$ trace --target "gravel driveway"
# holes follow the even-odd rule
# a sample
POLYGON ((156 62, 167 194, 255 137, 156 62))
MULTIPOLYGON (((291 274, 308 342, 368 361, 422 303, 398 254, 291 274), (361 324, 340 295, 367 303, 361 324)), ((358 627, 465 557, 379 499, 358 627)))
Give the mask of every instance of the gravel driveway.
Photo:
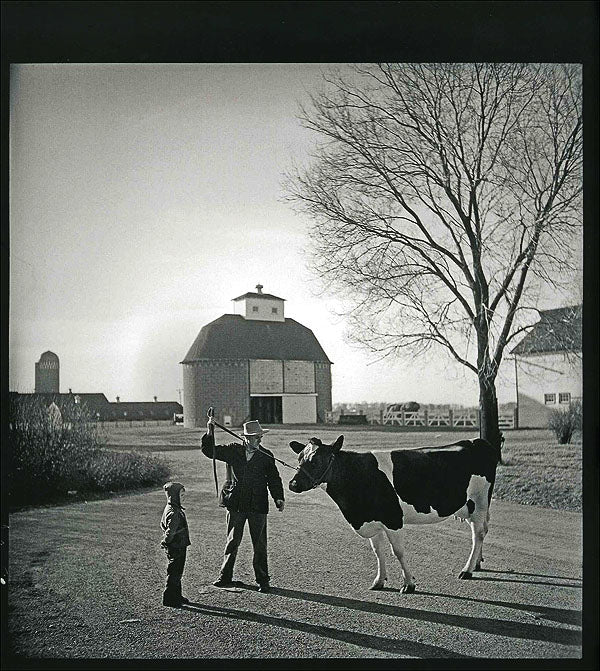
POLYGON ((377 566, 368 542, 356 536, 333 503, 321 489, 297 496, 287 490, 290 471, 280 469, 286 487, 287 508, 281 515, 272 507, 269 517, 269 560, 274 590, 269 594, 257 593, 253 580, 250 541, 247 531, 239 551, 235 577, 247 586, 233 590, 219 590, 210 584, 218 575, 224 540, 224 511, 216 506, 211 462, 192 450, 166 454, 175 468, 174 478, 187 484, 187 509, 192 543, 184 576, 184 592, 193 603, 181 610, 163 608, 161 598, 166 562, 160 546, 159 522, 165 496, 160 489, 100 501, 26 510, 11 515, 10 554, 9 631, 13 655, 22 658, 313 658, 316 669, 320 658, 579 658, 582 653, 582 514, 492 500, 490 529, 484 552, 484 569, 470 581, 456 580, 470 550, 469 525, 452 519, 440 524, 406 528, 407 558, 418 583, 416 594, 400 594, 401 578, 398 562, 389 555, 387 588, 379 592, 368 591, 377 566))

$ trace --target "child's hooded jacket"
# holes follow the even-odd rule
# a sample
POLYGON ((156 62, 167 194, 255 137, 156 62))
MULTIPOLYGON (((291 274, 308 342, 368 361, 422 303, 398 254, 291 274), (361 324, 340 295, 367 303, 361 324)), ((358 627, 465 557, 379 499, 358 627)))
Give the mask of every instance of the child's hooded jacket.
POLYGON ((191 544, 186 516, 180 501, 180 493, 184 486, 180 483, 174 482, 170 482, 163 485, 167 495, 167 503, 164 509, 161 521, 161 528, 164 532, 164 536, 161 545, 170 550, 184 549, 191 544))

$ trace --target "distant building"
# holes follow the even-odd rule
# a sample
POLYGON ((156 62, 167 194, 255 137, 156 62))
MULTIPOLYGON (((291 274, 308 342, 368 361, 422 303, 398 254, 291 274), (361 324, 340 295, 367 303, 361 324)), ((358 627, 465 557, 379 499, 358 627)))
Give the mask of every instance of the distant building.
MULTIPOLYGON (((45 393, 33 394, 41 399, 47 407, 56 406, 59 410, 67 403, 75 403, 85 407, 90 414, 91 419, 98 421, 132 421, 173 420, 175 414, 181 414, 183 409, 180 403, 173 401, 109 402, 104 393, 71 393, 45 393)), ((32 394, 22 394, 11 392, 12 396, 32 396, 32 394)))
POLYGON ((59 393, 59 370, 60 366, 58 356, 54 353, 50 351, 46 351, 41 356, 39 361, 35 363, 35 393, 47 393, 45 392, 59 393))
POLYGON ((262 423, 323 423, 332 406, 331 391, 331 363, 312 331, 284 314, 284 299, 263 292, 260 283, 256 292, 248 292, 232 300, 241 307, 241 314, 225 314, 203 327, 183 360, 184 412, 184 426, 191 428, 205 425, 208 408, 214 406, 217 421, 226 425, 239 426, 249 418, 257 419, 262 423))
POLYGON ((174 421, 174 415, 183 413, 183 409, 181 404, 175 401, 144 401, 126 402, 120 401, 115 403, 109 403, 103 414, 103 419, 108 421, 125 420, 139 421, 142 420, 169 420, 174 421))
POLYGON ((582 305, 574 306, 541 311, 539 320, 532 329, 511 352, 516 358, 517 382, 518 422, 520 428, 538 428, 547 427, 550 410, 567 407, 569 403, 582 397, 582 305))

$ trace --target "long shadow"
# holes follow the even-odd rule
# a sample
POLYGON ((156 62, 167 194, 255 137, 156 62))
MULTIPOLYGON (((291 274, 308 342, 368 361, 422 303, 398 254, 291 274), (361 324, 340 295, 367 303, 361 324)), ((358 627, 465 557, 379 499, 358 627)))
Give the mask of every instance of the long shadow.
MULTIPOLYGON (((272 589, 273 593, 290 598, 320 603, 397 617, 401 617, 463 628, 484 633, 521 639, 537 640, 558 643, 568 645, 582 645, 582 635, 580 631, 569 630, 541 624, 535 624, 461 615, 454 613, 445 613, 401 606, 384 604, 342 597, 304 592, 277 587, 272 589)), ((411 598, 408 594, 404 598, 411 598)))
POLYGON ((494 573, 512 575, 528 576, 561 580, 568 580, 580 582, 582 581, 582 578, 578 578, 567 576, 558 576, 546 574, 528 573, 529 572, 515 571, 509 570, 505 571, 495 570, 482 568, 478 573, 494 573))
MULTIPOLYGON (((582 626, 582 610, 575 610, 558 608, 529 604, 521 604, 513 602, 507 602, 484 599, 477 599, 469 597, 439 593, 420 591, 419 594, 431 596, 471 602, 480 604, 504 607, 525 612, 535 612, 540 614, 546 619, 552 620, 561 623, 582 626)), ((389 591, 386 587, 385 591, 389 591)))
POLYGON ((473 580, 479 580, 487 582, 521 583, 522 584, 550 586, 569 587, 575 589, 582 589, 582 584, 577 584, 545 581, 539 580, 535 580, 495 577, 477 574, 473 575, 473 580))
POLYGON ((460 658, 464 659, 469 657, 438 646, 434 646, 405 639, 395 639, 379 636, 366 634, 319 625, 315 625, 285 618, 277 617, 229 608, 211 606, 192 602, 181 607, 183 609, 209 616, 223 617, 276 626, 332 639, 362 647, 399 655, 405 655, 418 658, 460 658))

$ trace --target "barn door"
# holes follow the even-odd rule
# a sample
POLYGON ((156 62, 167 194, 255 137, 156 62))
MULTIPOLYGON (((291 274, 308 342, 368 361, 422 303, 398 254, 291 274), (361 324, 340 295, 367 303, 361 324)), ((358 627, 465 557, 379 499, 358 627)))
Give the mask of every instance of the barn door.
POLYGON ((265 424, 282 424, 282 396, 261 396, 261 397, 251 397, 251 418, 265 424))

